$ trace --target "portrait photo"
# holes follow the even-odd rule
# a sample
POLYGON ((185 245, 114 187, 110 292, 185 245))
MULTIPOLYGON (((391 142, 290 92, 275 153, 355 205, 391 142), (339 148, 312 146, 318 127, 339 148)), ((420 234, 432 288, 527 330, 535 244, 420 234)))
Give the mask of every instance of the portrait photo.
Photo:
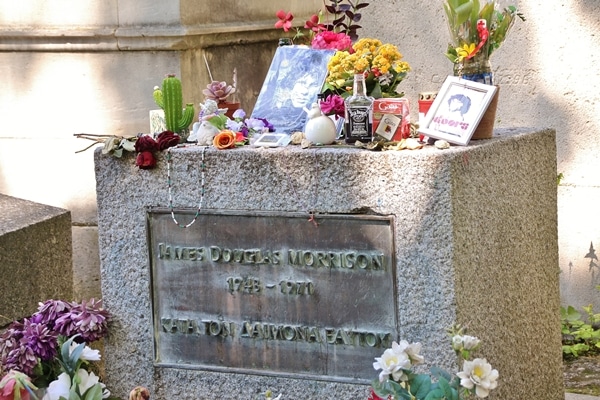
POLYGON ((479 83, 458 78, 450 75, 445 81, 424 120, 423 126, 419 127, 419 132, 433 138, 442 139, 454 144, 467 145, 491 101, 497 89, 495 86, 479 83))
POLYGON ((252 113, 252 118, 266 118, 274 127, 276 132, 290 134, 297 131, 302 131, 307 119, 307 113, 305 109, 310 109, 312 104, 317 101, 328 72, 327 65, 335 50, 322 50, 312 49, 305 46, 280 46, 276 51, 252 113))

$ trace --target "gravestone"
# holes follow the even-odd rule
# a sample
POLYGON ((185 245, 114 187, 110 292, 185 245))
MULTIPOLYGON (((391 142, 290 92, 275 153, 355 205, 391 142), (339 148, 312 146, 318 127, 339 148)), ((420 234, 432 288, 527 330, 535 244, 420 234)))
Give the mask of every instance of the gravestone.
POLYGON ((38 303, 50 299, 63 299, 71 302, 73 293, 73 282, 71 216, 69 211, 62 209, 0 194, 0 276, 0 317, 0 326, 6 325, 12 321, 26 317, 37 311, 38 303))
POLYGON ((154 398, 257 399, 268 389, 289 399, 367 398, 368 382, 378 375, 371 364, 393 340, 421 341, 427 367, 457 368, 446 329, 459 322, 484 341, 480 352, 500 373, 500 384, 490 397, 563 399, 559 314, 555 139, 553 129, 497 129, 494 138, 442 151, 429 147, 416 151, 371 152, 346 146, 260 149, 247 147, 224 151, 196 146, 172 149, 170 167, 162 153, 154 170, 138 170, 132 157, 118 159, 95 152, 103 303, 115 318, 105 345, 106 383, 115 394, 124 397, 136 385, 148 386, 154 398))

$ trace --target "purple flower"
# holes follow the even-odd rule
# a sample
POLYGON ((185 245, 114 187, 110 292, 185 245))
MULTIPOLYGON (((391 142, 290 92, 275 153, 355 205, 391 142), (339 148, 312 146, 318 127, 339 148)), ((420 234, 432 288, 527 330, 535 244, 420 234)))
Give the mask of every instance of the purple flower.
POLYGON ((60 334, 69 337, 79 334, 82 341, 89 343, 99 339, 105 336, 108 330, 108 326, 109 313, 101 307, 101 300, 96 301, 92 299, 88 302, 84 301, 80 304, 75 303, 71 303, 72 308, 69 313, 65 314, 57 319, 55 325, 55 330, 60 334))
POLYGON ((25 329, 23 333, 23 339, 27 341, 27 346, 32 349, 33 353, 43 361, 48 361, 55 357, 57 353, 57 335, 49 330, 49 328, 44 324, 31 322, 26 319, 24 323, 25 329))
POLYGON ((14 369, 30 376, 32 375, 34 370, 38 363, 38 359, 31 348, 26 345, 26 341, 23 337, 20 341, 19 345, 10 351, 3 363, 6 370, 14 369))
POLYGON ((39 304, 41 305, 38 308, 38 312, 32 316, 33 321, 38 323, 42 323, 47 325, 50 330, 54 329, 54 325, 56 320, 63 315, 70 312, 72 305, 68 303, 61 300, 53 300, 51 299, 39 304))
POLYGON ((235 110, 233 114, 232 115, 233 118, 237 120, 243 120, 246 115, 245 111, 243 109, 239 108, 240 109, 235 110))
POLYGON ((240 131, 243 125, 243 122, 241 121, 229 120, 226 122, 226 126, 228 130, 229 129, 235 132, 236 132, 240 131))

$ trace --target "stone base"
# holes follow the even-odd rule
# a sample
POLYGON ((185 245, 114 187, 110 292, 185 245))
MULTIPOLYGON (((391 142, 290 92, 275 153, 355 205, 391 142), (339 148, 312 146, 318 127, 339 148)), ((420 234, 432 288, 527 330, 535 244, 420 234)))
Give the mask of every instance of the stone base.
POLYGON ((71 235, 71 216, 69 211, 0 194, 0 275, 4 278, 0 279, 0 326, 6 325, 13 320, 29 316, 37 310, 38 303, 50 299, 72 300, 73 288, 72 246, 71 235))
MULTIPOLYGON (((485 357, 500 372, 500 382, 489 398, 563 400, 561 336, 560 337, 556 195, 555 131, 524 129, 496 130, 494 138, 442 151, 430 146, 419 151, 373 152, 347 147, 332 147, 259 149, 247 147, 223 151, 210 148, 206 151, 205 194, 203 206, 208 210, 307 212, 332 214, 375 214, 393 217, 397 297, 388 300, 397 304, 399 340, 421 341, 427 366, 456 369, 456 361, 445 330, 458 322, 484 342, 476 356, 485 357)), ((149 207, 168 207, 167 170, 164 156, 160 156, 156 170, 138 170, 132 157, 120 159, 105 156, 95 151, 97 181, 102 289, 105 307, 116 317, 106 344, 106 384, 117 395, 123 397, 136 385, 148 386, 154 398, 220 398, 255 399, 268 389, 289 399, 367 398, 368 386, 361 382, 334 382, 311 378, 265 375, 215 371, 187 365, 160 366, 155 363, 149 252, 146 235, 146 213, 149 207)), ((172 149, 173 206, 195 210, 201 197, 201 147, 172 149)), ((373 358, 359 362, 371 365, 373 358)))

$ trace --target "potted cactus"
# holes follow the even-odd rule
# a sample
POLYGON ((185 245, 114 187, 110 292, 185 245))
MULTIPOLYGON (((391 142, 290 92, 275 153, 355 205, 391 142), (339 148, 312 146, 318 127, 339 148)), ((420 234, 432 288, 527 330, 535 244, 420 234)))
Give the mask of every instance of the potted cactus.
POLYGON ((237 81, 236 72, 234 68, 233 77, 233 85, 229 85, 224 81, 218 81, 214 80, 209 84, 206 87, 203 91, 205 98, 216 101, 219 109, 227 109, 226 116, 233 119, 233 113, 240 108, 240 102, 232 102, 227 100, 229 96, 233 95, 236 91, 236 85, 237 81))
POLYGON ((182 94, 181 81, 172 74, 168 74, 163 81, 162 88, 155 87, 153 94, 154 99, 157 105, 164 110, 166 126, 167 130, 178 134, 181 138, 183 143, 189 135, 189 127, 195 114, 193 103, 187 103, 184 109, 182 98, 182 94))

